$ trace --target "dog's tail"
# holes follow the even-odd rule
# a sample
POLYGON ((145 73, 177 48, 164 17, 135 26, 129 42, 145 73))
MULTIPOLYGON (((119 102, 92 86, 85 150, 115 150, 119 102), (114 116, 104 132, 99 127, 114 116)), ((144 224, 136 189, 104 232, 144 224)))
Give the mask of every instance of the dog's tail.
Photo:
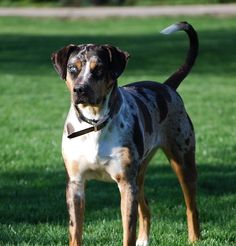
POLYGON ((164 83, 176 90, 185 77, 187 76, 193 66, 195 61, 198 54, 198 37, 196 32, 192 26, 189 23, 185 22, 181 22, 177 24, 174 24, 168 27, 161 31, 162 34, 169 34, 177 32, 182 30, 186 32, 188 36, 190 44, 186 59, 184 64, 180 66, 180 68, 169 77, 164 83))

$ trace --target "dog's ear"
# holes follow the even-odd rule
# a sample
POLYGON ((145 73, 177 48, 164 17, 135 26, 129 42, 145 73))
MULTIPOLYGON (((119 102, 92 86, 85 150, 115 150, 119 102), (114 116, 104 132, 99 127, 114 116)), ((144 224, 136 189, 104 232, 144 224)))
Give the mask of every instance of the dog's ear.
POLYGON ((61 49, 55 53, 54 52, 51 56, 51 59, 53 63, 55 69, 59 75, 60 75, 61 79, 65 80, 66 78, 67 68, 67 64, 70 54, 78 47, 75 45, 71 44, 61 49))
POLYGON ((113 79, 116 79, 121 75, 125 68, 128 60, 130 56, 128 53, 128 52, 123 51, 116 47, 114 47, 110 45, 104 45, 104 48, 108 50, 110 61, 111 67, 111 71, 113 79))

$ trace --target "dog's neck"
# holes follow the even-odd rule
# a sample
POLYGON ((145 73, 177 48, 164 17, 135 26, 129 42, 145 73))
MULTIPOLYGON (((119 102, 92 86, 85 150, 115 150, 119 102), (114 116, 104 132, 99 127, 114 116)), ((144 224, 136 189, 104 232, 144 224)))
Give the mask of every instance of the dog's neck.
POLYGON ((118 110, 120 103, 119 104, 120 99, 119 92, 117 85, 115 84, 111 89, 102 103, 98 105, 84 105, 80 104, 75 106, 77 113, 79 119, 88 123, 92 125, 107 118, 108 117, 112 117, 118 110))

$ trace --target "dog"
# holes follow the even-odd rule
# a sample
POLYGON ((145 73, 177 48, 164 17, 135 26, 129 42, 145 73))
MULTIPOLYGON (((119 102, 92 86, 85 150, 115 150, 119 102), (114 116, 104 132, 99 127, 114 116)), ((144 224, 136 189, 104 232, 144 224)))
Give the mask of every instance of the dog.
POLYGON ((55 69, 63 80, 65 80, 71 96, 71 106, 65 124, 62 141, 62 153, 68 177, 66 194, 69 216, 69 246, 82 245, 82 234, 85 204, 85 181, 92 179, 116 182, 120 191, 121 201, 121 210, 123 230, 123 246, 147 246, 149 241, 150 223, 150 213, 147 201, 144 196, 144 176, 147 165, 159 147, 163 150, 177 176, 181 186, 186 204, 189 241, 193 242, 199 239, 200 235, 196 197, 196 188, 197 172, 195 162, 195 139, 193 125, 184 107, 183 101, 176 91, 177 88, 190 71, 196 59, 198 52, 198 35, 192 26, 186 22, 171 25, 162 31, 163 34, 169 34, 179 31, 186 31, 190 44, 186 59, 182 66, 163 83, 149 81, 135 82, 118 88, 117 80, 124 70, 129 57, 128 53, 110 45, 97 45, 91 44, 69 45, 52 54, 52 61, 55 69), (136 241, 136 232, 137 216, 139 220, 139 233, 136 241))

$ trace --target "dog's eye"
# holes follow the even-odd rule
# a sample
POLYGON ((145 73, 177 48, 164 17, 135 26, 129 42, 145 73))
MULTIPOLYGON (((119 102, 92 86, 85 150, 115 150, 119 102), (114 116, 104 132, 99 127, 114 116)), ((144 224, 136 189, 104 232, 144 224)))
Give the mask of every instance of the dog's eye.
POLYGON ((93 74, 99 77, 101 77, 104 73, 104 67, 101 65, 97 65, 95 69, 93 70, 93 74))
POLYGON ((74 74, 79 72, 77 67, 74 65, 69 65, 68 68, 69 72, 74 74))

